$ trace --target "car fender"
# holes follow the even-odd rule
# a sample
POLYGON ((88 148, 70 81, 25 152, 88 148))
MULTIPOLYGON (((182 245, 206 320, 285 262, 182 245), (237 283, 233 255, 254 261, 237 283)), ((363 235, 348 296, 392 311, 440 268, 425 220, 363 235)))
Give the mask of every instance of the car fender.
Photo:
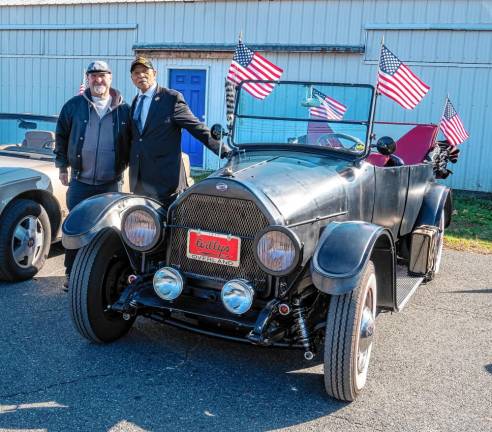
POLYGON ((150 198, 126 193, 107 193, 92 197, 83 201, 73 208, 64 222, 62 228, 62 243, 65 248, 70 249, 78 249, 88 244, 96 235, 100 231, 105 228, 112 228, 120 234, 122 218, 125 212, 136 206, 146 206, 155 209, 164 220, 166 213, 159 202, 150 198))
MULTIPOLYGON (((384 244, 384 251, 392 258, 384 260, 390 264, 385 267, 386 280, 385 297, 392 296, 394 281, 394 246, 391 233, 385 228, 371 223, 355 221, 348 221, 344 222, 333 222, 328 225, 321 236, 311 262, 312 281, 319 291, 332 295, 341 295, 349 292, 356 287, 371 256, 376 243, 384 244)), ((389 298, 387 303, 393 302, 389 298)), ((380 261, 378 253, 376 257, 380 261)), ((375 269, 378 270, 378 262, 375 269)))
POLYGON ((51 182, 49 176, 41 172, 26 168, 16 168, 4 173, 0 174, 0 215, 10 202, 16 197, 27 191, 45 190, 51 192, 52 192, 51 182))
POLYGON ((415 227, 424 225, 439 226, 439 221, 441 213, 444 209, 446 218, 445 225, 447 227, 451 221, 452 207, 452 200, 450 188, 433 182, 428 188, 425 193, 418 217, 415 224, 415 227))

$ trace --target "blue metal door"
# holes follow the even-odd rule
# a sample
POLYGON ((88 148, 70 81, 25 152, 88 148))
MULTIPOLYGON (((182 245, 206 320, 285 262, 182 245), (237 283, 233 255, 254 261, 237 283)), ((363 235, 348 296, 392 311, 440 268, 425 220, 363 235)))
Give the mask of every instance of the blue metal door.
MULTIPOLYGON (((205 70, 193 70, 171 69, 169 79, 170 87, 182 93, 191 110, 200 121, 204 121, 206 72, 205 70)), ((193 167, 203 167, 203 145, 197 140, 190 135, 187 131, 183 130, 182 143, 182 148, 190 157, 190 162, 193 167)))

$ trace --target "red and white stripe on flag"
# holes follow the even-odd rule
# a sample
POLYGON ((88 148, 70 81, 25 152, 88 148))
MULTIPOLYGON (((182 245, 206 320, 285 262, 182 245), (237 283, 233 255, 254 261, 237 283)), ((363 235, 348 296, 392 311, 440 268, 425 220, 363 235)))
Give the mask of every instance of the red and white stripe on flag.
MULTIPOLYGON (((266 80, 275 81, 279 80, 283 72, 283 70, 258 53, 254 53, 240 41, 236 49, 235 54, 227 74, 227 79, 235 84, 239 84, 243 81, 248 80, 266 80)), ((256 98, 263 99, 270 94, 274 87, 275 83, 253 83, 249 82, 243 84, 243 88, 256 98)))
POLYGON ((310 107, 310 113, 312 117, 330 120, 342 120, 345 113, 347 109, 347 107, 336 100, 325 95, 322 97, 318 95, 317 96, 320 101, 320 107, 310 107))
POLYGON ((460 144, 470 137, 465 129, 464 125, 461 119, 449 99, 447 99, 445 108, 444 113, 441 119, 440 128, 447 139, 452 145, 456 145, 460 144))
POLYGON ((378 80, 377 87, 379 92, 387 96, 395 101, 403 107, 407 109, 413 109, 420 102, 431 88, 426 84, 403 63, 390 51, 383 45, 382 47, 378 72, 378 80))

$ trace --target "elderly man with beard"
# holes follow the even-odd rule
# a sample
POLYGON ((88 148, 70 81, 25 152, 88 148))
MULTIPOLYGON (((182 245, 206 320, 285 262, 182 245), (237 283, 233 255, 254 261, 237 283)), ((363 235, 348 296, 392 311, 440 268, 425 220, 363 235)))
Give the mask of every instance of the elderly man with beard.
MULTIPOLYGON (((107 63, 102 60, 89 63, 86 74, 89 86, 82 95, 75 96, 65 103, 61 110, 56 129, 55 164, 59 169, 59 179, 63 185, 68 186, 67 195, 67 206, 70 210, 83 200, 98 194, 119 191, 122 174, 128 163, 129 144, 127 128, 129 124, 129 108, 118 91, 111 87, 112 73, 107 63)), ((66 278, 63 286, 68 289, 69 275, 78 250, 67 250, 65 256, 66 278)))

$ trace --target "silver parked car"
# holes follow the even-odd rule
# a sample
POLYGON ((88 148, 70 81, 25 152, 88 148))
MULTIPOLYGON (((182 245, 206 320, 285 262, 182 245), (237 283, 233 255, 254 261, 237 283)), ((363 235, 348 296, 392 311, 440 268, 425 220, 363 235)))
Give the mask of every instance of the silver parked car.
POLYGON ((58 181, 58 169, 55 168, 53 152, 57 117, 26 114, 10 114, 0 113, 0 280, 19 281, 33 277, 42 267, 48 255, 51 243, 59 239, 61 222, 67 213, 65 201, 66 188, 58 181))
MULTIPOLYGON (((49 116, 25 114, 0 113, 0 280, 17 281, 31 278, 42 268, 52 243, 61 239, 61 224, 68 213, 66 205, 66 189, 58 179, 58 170, 55 166, 53 153, 57 116, 49 116)), ((191 174, 189 156, 182 152, 182 159, 187 177, 188 187, 194 183, 191 174)), ((128 192, 128 169, 124 174, 123 192, 128 192)))

